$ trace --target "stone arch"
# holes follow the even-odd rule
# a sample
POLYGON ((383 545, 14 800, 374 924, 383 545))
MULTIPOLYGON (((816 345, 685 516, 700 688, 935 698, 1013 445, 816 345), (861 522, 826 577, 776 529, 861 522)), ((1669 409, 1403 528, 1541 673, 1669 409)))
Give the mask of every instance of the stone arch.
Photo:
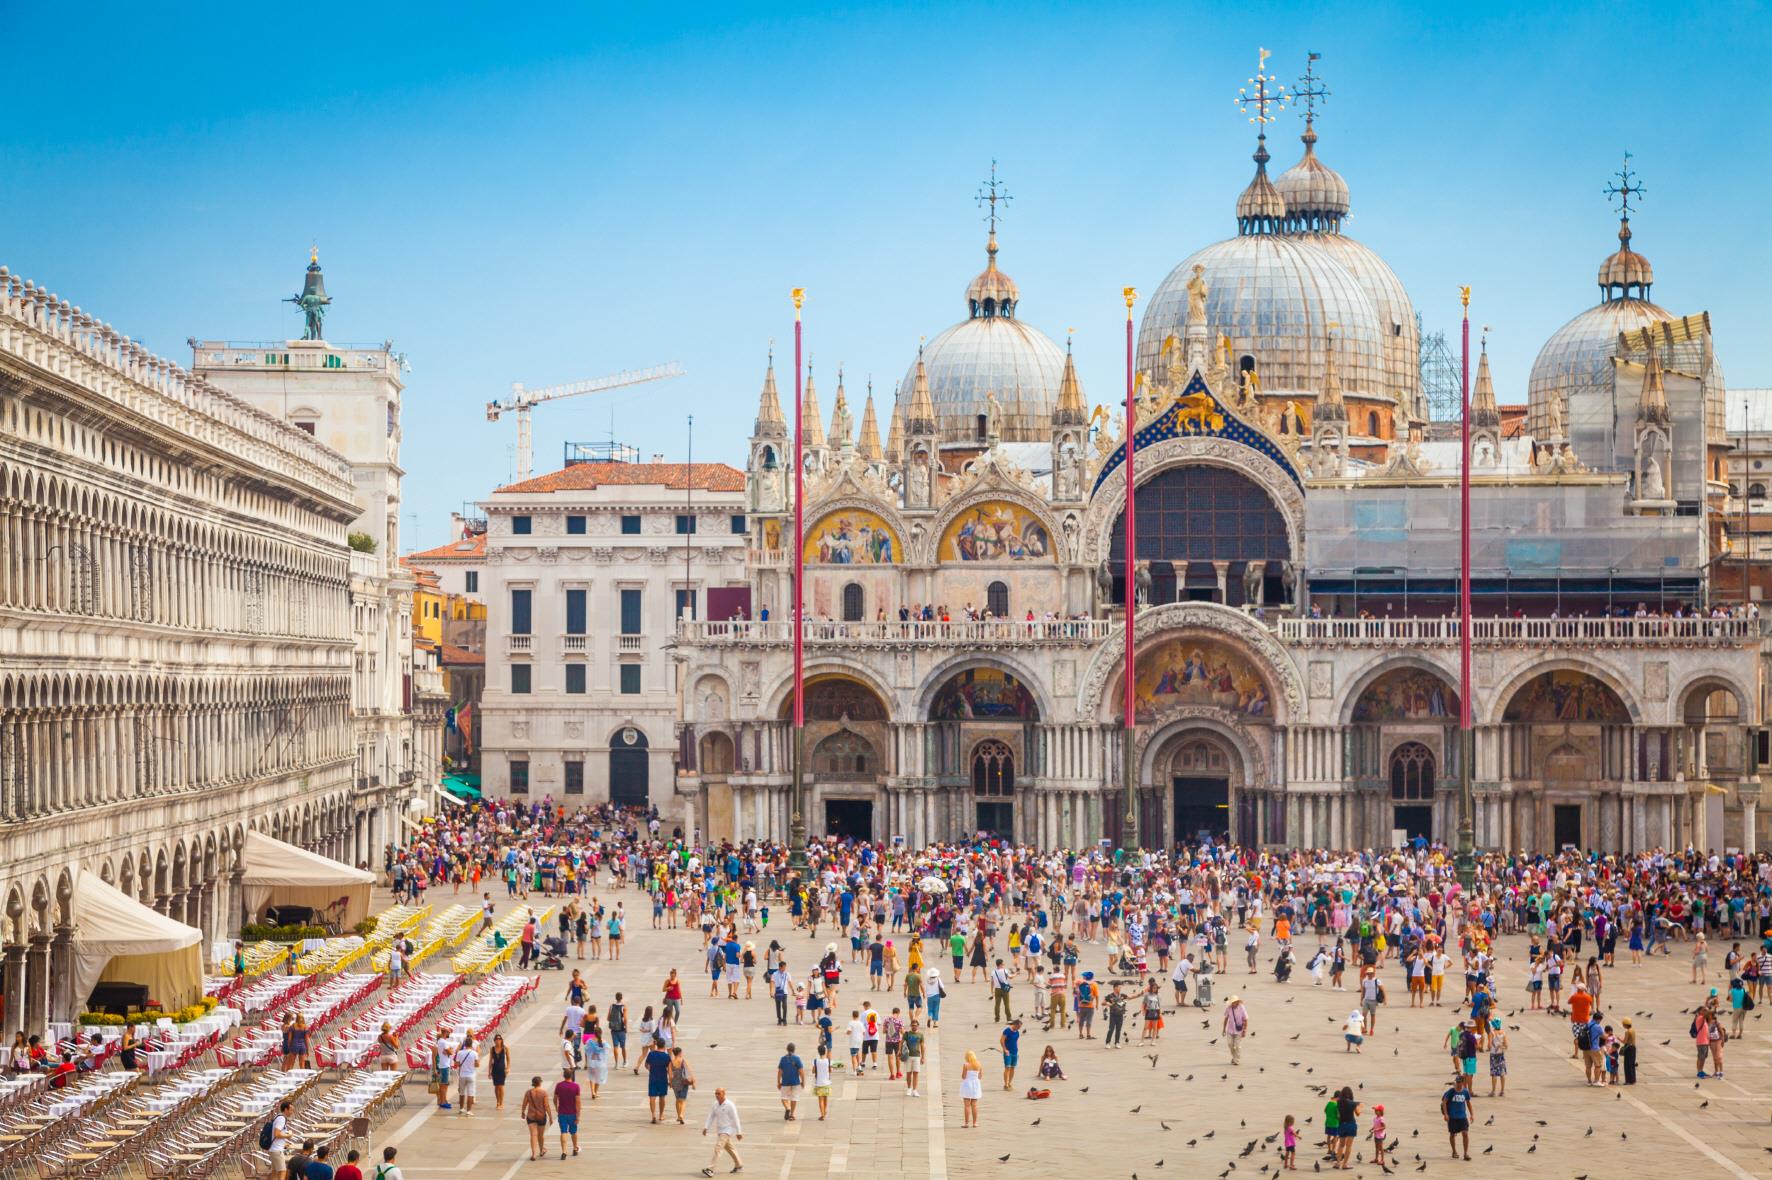
MULTIPOLYGON (((1357 672, 1344 693, 1338 720, 1343 724, 1352 724, 1366 694, 1393 673, 1416 670, 1432 675, 1442 682, 1450 695, 1446 698, 1450 709, 1446 722, 1457 725, 1459 718, 1456 675, 1429 657, 1385 654, 1374 657, 1357 672)), ((1482 716, 1477 704, 1479 696, 1473 685, 1472 719, 1482 716)), ((1436 716, 1431 720, 1442 720, 1436 716)))
MULTIPOLYGON (((814 679, 829 676, 839 676, 856 681, 872 691, 879 699, 890 718, 894 709, 896 695, 869 670, 832 660, 823 660, 815 663, 809 662, 804 671, 805 680, 809 683, 814 679)), ((765 699, 771 702, 770 707, 762 711, 762 716, 775 718, 790 714, 792 709, 793 679, 791 672, 780 678, 765 699)))
POLYGON ((1030 694, 1038 711, 1038 720, 1050 720, 1056 715, 1055 702, 1048 691, 1045 677, 1033 674, 1019 660, 996 653, 965 652, 947 658, 926 673, 915 698, 913 714, 917 719, 926 719, 937 695, 955 676, 969 667, 992 668, 1013 676, 1030 694))
POLYGON ((1162 725, 1140 729, 1136 752, 1140 783, 1152 782, 1156 772, 1159 756, 1165 753, 1165 746, 1191 731, 1204 730, 1227 742, 1241 760, 1245 787, 1263 787, 1273 785, 1263 742, 1234 713, 1206 706, 1197 706, 1165 719, 1162 725))
POLYGON ((732 695, 729 683, 723 676, 707 672, 695 680, 693 702, 696 707, 696 719, 703 722, 723 722, 727 720, 731 711, 732 695))
POLYGON ((1642 711, 1636 698, 1622 678, 1606 667, 1589 660, 1555 658, 1529 664, 1507 679, 1492 699, 1490 723, 1495 724, 1508 723, 1507 713, 1520 691, 1542 676, 1561 671, 1569 671, 1586 675, 1611 690, 1623 706, 1628 716, 1628 724, 1641 724, 1642 711))
POLYGON ((698 769, 702 775, 724 775, 734 772, 736 752, 732 738, 722 730, 713 730, 703 734, 700 739, 698 751, 698 769))
MULTIPOLYGON (((877 517, 893 531, 899 548, 891 565, 900 566, 906 563, 913 546, 911 528, 895 508, 884 500, 865 494, 853 494, 858 490, 852 485, 838 490, 849 494, 838 494, 808 505, 804 534, 805 543, 809 544, 819 526, 832 516, 845 512, 866 513, 877 517)), ((835 567, 809 561, 807 565, 826 569, 835 567)))
MULTIPOLYGON (((1304 498, 1302 488, 1278 463, 1254 448, 1219 437, 1184 436, 1166 439, 1137 450, 1137 478, 1140 485, 1173 468, 1199 465, 1228 468, 1252 480, 1267 493, 1285 523, 1290 557, 1295 565, 1303 560, 1304 498)), ((1084 520, 1084 563, 1098 567, 1111 547, 1113 526, 1124 508, 1126 496, 1124 477, 1105 481, 1091 498, 1084 520)))
POLYGON ((1673 721, 1696 721, 1690 715, 1694 704, 1703 705, 1708 696, 1716 692, 1727 692, 1734 700, 1738 717, 1745 720, 1747 707, 1754 698, 1753 693, 1736 682, 1734 678, 1725 673, 1713 670, 1696 672, 1684 680, 1670 697, 1674 704, 1673 721))
MULTIPOLYGON (((1273 721, 1278 725, 1305 714, 1305 685, 1289 653, 1277 642, 1272 633, 1240 611, 1211 602, 1178 602, 1147 609, 1137 614, 1134 641, 1141 652, 1159 638, 1195 629, 1232 642, 1261 663, 1272 676, 1273 721)), ((1122 668, 1125 630, 1123 622, 1096 648, 1081 678, 1077 701, 1078 716, 1105 721, 1118 719, 1118 694, 1109 695, 1106 690, 1111 677, 1122 668)))

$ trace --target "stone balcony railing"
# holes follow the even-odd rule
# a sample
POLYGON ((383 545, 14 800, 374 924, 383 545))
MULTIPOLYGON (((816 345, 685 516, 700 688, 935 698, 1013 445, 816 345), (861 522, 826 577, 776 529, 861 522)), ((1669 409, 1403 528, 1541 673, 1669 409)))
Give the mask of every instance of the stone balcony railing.
MULTIPOLYGON (((1758 645, 1764 632, 1764 621, 1756 618, 1663 617, 1591 618, 1490 618, 1473 618, 1471 640, 1474 647, 1688 647, 1695 646, 1740 647, 1758 645)), ((1278 636, 1291 645, 1327 647, 1457 646, 1460 640, 1460 620, 1453 618, 1277 619, 1278 636)))
MULTIPOLYGON (((1002 620, 978 621, 809 621, 804 624, 804 643, 821 647, 955 647, 975 645, 1008 646, 1083 646, 1106 639, 1116 626, 1111 620, 1095 619, 1059 620, 1002 620)), ((792 630, 785 620, 759 621, 687 621, 680 623, 676 636, 678 644, 725 646, 784 646, 792 643, 792 630)))

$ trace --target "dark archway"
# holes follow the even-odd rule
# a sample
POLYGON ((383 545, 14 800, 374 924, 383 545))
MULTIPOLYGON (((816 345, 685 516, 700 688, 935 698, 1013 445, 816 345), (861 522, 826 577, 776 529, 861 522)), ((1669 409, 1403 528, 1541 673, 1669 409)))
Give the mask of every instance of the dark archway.
POLYGON ((1430 750, 1421 742, 1407 742, 1398 746, 1390 755, 1389 766, 1390 790, 1393 808, 1393 828, 1403 830, 1407 841, 1432 840, 1432 804, 1436 783, 1436 762, 1430 750))
POLYGON ((616 806, 633 807, 646 807, 650 805, 649 788, 649 755, 647 738, 641 730, 630 726, 617 731, 612 737, 609 755, 609 778, 610 802, 616 806))
POLYGON ((996 739, 989 739, 980 743, 973 751, 971 773, 976 810, 976 829, 1002 839, 1012 839, 1014 834, 1014 812, 1015 764, 1014 753, 1007 743, 996 739))
MULTIPOLYGON (((1136 499, 1137 558, 1151 562, 1152 604, 1192 600, 1218 601, 1235 606, 1244 603, 1243 575, 1250 562, 1263 562, 1263 600, 1272 603, 1286 600, 1280 564, 1292 558, 1285 519, 1265 489, 1249 476, 1227 467, 1199 464, 1169 468, 1139 485, 1136 499), (1222 594, 1214 561, 1230 563, 1222 594)), ((1112 528, 1108 561, 1115 574, 1114 601, 1124 603, 1125 526, 1123 509, 1112 528)))

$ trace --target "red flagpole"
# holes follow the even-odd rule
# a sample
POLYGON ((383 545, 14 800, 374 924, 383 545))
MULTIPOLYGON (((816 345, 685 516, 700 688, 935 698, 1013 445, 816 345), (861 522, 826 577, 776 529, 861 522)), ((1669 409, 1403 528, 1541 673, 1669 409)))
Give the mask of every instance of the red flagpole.
POLYGON ((1460 763, 1461 811, 1455 854, 1455 866, 1460 883, 1467 892, 1474 885, 1474 800, 1472 788, 1474 749, 1474 735, 1472 726, 1471 487, 1471 424, 1469 344, 1470 328, 1468 312, 1470 287, 1461 287, 1462 322, 1461 363, 1461 461, 1460 468, 1461 524, 1460 609, 1460 763))
POLYGON ((1136 747, 1135 680, 1136 547, 1134 458, 1136 427, 1133 308, 1137 295, 1135 288, 1126 287, 1123 291, 1127 311, 1126 328, 1126 402, 1125 457, 1126 491, 1125 522, 1125 604, 1124 753, 1125 822, 1123 841, 1125 847, 1136 849, 1141 844, 1138 826, 1136 747))
POLYGON ((802 329, 801 314, 805 289, 796 288, 791 292, 795 312, 794 335, 795 394, 794 437, 794 526, 792 596, 789 618, 793 636, 793 720, 795 731, 794 745, 792 813, 790 824, 790 865, 802 874, 805 870, 804 727, 803 626, 803 466, 802 441, 803 391, 802 329))

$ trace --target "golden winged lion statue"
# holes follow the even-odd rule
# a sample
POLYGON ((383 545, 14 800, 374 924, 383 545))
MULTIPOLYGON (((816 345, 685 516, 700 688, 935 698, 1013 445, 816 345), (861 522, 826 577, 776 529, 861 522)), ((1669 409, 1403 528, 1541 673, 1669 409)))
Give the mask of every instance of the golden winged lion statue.
POLYGON ((1175 421, 1177 433, 1216 433, 1223 430, 1225 422, 1223 415, 1218 412, 1214 401, 1207 393, 1197 392, 1178 399, 1178 409, 1175 421))

